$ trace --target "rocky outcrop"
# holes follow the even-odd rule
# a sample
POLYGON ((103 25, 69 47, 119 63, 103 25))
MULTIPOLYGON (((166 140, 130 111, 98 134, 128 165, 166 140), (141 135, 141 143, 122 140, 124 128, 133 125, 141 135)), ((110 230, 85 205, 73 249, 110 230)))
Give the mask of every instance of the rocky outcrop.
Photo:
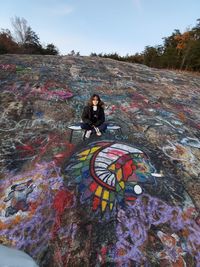
MULTIPOLYGON (((199 243, 198 239, 200 198, 199 194, 200 184, 200 76, 194 73, 154 69, 138 64, 133 64, 95 57, 8 55, 0 56, 0 104, 1 113, 0 126, 1 150, 0 162, 1 166, 0 221, 0 240, 5 244, 21 248, 30 254, 41 264, 50 263, 54 266, 81 266, 82 261, 87 266, 95 266, 103 264, 139 264, 152 263, 175 264, 180 263, 195 267, 199 260, 199 243), (79 173, 72 174, 69 169, 71 158, 77 163, 78 157, 72 157, 76 151, 84 154, 87 149, 104 149, 104 141, 116 144, 123 144, 141 150, 151 163, 157 176, 154 183, 148 184, 144 183, 143 194, 136 198, 132 206, 124 202, 127 179, 125 173, 126 166, 120 179, 121 187, 125 183, 115 194, 113 202, 109 202, 101 196, 100 201, 107 201, 106 207, 99 201, 99 208, 92 195, 85 201, 79 199, 80 185, 87 187, 79 177, 84 177, 84 171, 80 168, 79 173), (98 93, 104 102, 107 121, 114 122, 121 126, 123 134, 108 133, 98 139, 94 138, 87 143, 81 141, 81 133, 73 137, 73 144, 69 143, 70 132, 67 126, 80 120, 82 110, 92 93, 98 93), (134 231, 141 234, 136 241, 133 233, 134 231), (175 256, 170 255, 170 249, 174 250, 175 256), (123 195, 119 201, 119 196, 123 190, 123 195), (97 205, 97 209, 91 209, 93 205, 97 205), (70 176, 77 182, 72 183, 70 176), (161 212, 156 214, 156 207, 161 212), (89 201, 90 197, 93 198, 93 203, 89 201), (149 212, 155 215, 154 220, 149 212), (167 239, 174 245, 169 245, 167 239), (17 192, 18 185, 21 193, 17 192), (139 239, 139 244, 134 246, 139 239)), ((151 172, 146 162, 138 163, 144 172, 151 172)), ((84 165, 91 171, 92 164, 86 156, 84 165)), ((98 189, 91 179, 92 188, 98 189)))

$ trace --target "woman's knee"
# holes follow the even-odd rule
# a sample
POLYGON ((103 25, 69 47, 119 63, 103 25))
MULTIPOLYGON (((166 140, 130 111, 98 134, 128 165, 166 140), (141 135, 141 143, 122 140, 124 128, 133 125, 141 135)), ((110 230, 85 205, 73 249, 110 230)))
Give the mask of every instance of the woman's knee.
POLYGON ((85 123, 81 123, 81 125, 80 125, 82 129, 87 130, 91 130, 92 128, 89 124, 85 123))
POLYGON ((103 123, 103 124, 99 126, 100 131, 105 131, 107 128, 107 124, 103 123))

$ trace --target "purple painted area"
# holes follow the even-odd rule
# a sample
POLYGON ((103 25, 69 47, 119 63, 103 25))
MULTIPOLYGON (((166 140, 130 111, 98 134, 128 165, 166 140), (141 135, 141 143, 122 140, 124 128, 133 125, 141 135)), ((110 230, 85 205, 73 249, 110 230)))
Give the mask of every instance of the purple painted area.
MULTIPOLYGON (((26 83, 24 87, 20 82, 18 84, 14 83, 12 85, 8 85, 4 88, 8 91, 14 93, 16 98, 23 100, 25 100, 29 98, 37 97, 46 100, 59 100, 64 101, 73 96, 73 94, 66 85, 55 82, 47 82, 44 84, 40 86, 36 87, 32 87, 32 85, 28 83, 26 83)), ((15 65, 2 65, 1 63, 0 67, 0 71, 2 69, 8 71, 15 71, 16 69, 15 65)))
POLYGON ((0 216, 7 228, 0 230, 0 236, 2 236, 10 242, 17 248, 20 249, 25 250, 32 256, 37 260, 40 256, 48 246, 52 236, 52 228, 55 221, 55 211, 52 206, 55 194, 57 190, 61 189, 63 185, 63 181, 60 175, 60 169, 53 164, 55 163, 43 163, 41 164, 37 164, 36 169, 33 171, 25 173, 21 175, 14 176, 4 181, 4 189, 6 190, 13 183, 15 183, 20 180, 25 180, 30 177, 31 177, 35 186, 33 192, 29 194, 28 201, 31 207, 32 202, 35 205, 34 212, 30 209, 26 212, 17 213, 16 215, 21 218, 17 224, 15 221, 15 215, 7 218, 0 216))
POLYGON ((120 209, 118 213, 118 223, 116 232, 118 239, 118 241, 116 245, 116 249, 118 252, 122 251, 122 253, 117 253, 116 258, 121 262, 130 262, 130 260, 140 263, 145 261, 145 257, 140 246, 144 245, 147 240, 147 236, 148 232, 152 226, 158 226, 164 224, 168 224, 173 232, 176 232, 180 230, 185 230, 187 229, 189 233, 187 239, 185 240, 186 246, 184 250, 196 258, 197 266, 200 266, 200 253, 199 249, 200 245, 200 227, 196 224, 194 220, 184 217, 181 208, 171 206, 161 200, 152 197, 146 194, 145 194, 136 200, 135 204, 129 206, 124 210, 120 209))
POLYGON ((0 70, 9 71, 16 71, 16 65, 12 64, 0 64, 0 70))

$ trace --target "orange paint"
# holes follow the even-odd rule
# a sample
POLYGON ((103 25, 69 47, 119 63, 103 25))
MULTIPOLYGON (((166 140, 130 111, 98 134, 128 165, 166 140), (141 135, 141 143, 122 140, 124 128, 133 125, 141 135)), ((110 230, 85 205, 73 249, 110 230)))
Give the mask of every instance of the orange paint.
POLYGON ((99 208, 100 202, 100 198, 96 197, 94 197, 93 202, 93 207, 92 208, 94 211, 97 210, 98 206, 99 208))

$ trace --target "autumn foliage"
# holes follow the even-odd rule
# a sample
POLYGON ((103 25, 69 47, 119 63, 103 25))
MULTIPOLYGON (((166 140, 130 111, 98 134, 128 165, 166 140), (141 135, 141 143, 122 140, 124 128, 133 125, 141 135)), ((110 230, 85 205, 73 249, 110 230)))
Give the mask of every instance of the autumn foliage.
POLYGON ((176 69, 181 70, 196 71, 200 71, 200 19, 198 19, 195 27, 188 29, 182 33, 177 29, 168 37, 164 37, 163 40, 164 40, 163 45, 150 46, 146 46, 142 53, 137 53, 134 55, 120 56, 116 53, 108 54, 100 54, 92 53, 91 56, 97 56, 106 58, 110 58, 121 61, 144 64, 151 67, 159 68, 176 69))

